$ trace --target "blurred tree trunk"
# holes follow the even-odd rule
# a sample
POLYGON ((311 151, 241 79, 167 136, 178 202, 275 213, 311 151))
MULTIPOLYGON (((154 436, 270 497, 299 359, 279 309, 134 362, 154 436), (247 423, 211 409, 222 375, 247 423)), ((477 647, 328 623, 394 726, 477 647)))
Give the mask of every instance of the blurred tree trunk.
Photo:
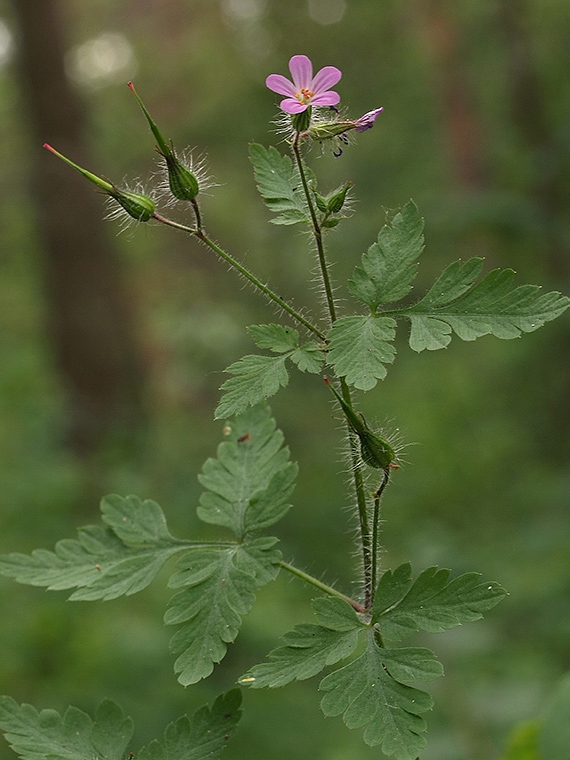
POLYGON ((426 0, 420 4, 423 11, 420 15, 424 27, 423 32, 435 63, 438 90, 441 94, 444 138, 449 151, 455 183, 461 189, 478 188, 485 184, 487 176, 487 167, 483 157, 483 143, 478 116, 472 101, 472 86, 468 76, 462 54, 463 50, 463 31, 455 16, 457 10, 454 3, 447 0, 426 0))
POLYGON ((528 28, 529 14, 526 0, 500 0, 497 7, 499 24, 506 51, 509 88, 507 94, 513 121, 531 157, 533 182, 529 189, 531 196, 543 215, 548 269, 552 279, 559 284, 570 280, 570 257, 565 232, 570 205, 567 183, 561 158, 563 149, 557 142, 548 113, 546 89, 540 79, 532 49, 532 39, 528 28))
POLYGON ((32 149, 32 179, 40 237, 44 255, 47 329, 52 343, 56 364, 65 384, 68 402, 68 441, 78 455, 88 455, 110 437, 119 433, 122 439, 134 432, 141 419, 142 364, 134 335, 133 320, 121 270, 105 233, 100 204, 92 188, 82 177, 41 147, 47 141, 81 166, 92 167, 83 140, 85 120, 82 104, 65 77, 63 24, 57 0, 12 0, 13 10, 19 26, 19 68, 27 120, 36 142, 32 149))

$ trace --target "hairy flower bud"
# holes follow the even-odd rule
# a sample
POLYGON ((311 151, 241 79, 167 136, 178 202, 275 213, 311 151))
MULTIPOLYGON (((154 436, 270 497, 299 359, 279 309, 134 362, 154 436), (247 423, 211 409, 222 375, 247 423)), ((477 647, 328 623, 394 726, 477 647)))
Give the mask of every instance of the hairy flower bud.
POLYGON ((130 216, 138 221, 147 222, 153 217, 155 210, 155 205, 153 200, 149 197, 141 193, 122 190, 106 180, 93 174, 79 166, 53 148, 53 147, 46 143, 44 147, 80 173, 83 176, 98 187, 106 194, 119 203, 122 207, 130 216))

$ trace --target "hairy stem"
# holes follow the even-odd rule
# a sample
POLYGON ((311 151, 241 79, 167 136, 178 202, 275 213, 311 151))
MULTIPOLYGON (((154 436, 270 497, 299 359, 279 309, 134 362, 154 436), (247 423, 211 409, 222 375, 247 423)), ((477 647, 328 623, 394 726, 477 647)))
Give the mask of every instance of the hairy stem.
POLYGON ((346 602, 358 612, 363 614, 367 609, 354 600, 338 591, 332 587, 325 584, 309 574, 281 560, 278 565, 292 574, 329 595, 339 598, 346 602))
POLYGON ((308 206, 313 228, 313 234, 315 239, 317 250, 321 275, 324 287, 331 323, 335 321, 337 317, 335 304, 328 269, 324 248, 322 230, 318 221, 310 191, 306 177, 299 146, 299 132, 297 132, 293 141, 292 147, 302 184, 304 193, 308 206))
POLYGON ((372 527, 372 592, 372 597, 369 604, 372 604, 374 592, 376 588, 377 579, 378 561, 379 538, 380 522, 380 506, 382 495, 388 483, 391 468, 387 467, 383 470, 383 476, 380 484, 374 495, 374 503, 372 527))
MULTIPOLYGON (((368 610, 373 600, 375 570, 374 565, 375 559, 373 549, 373 541, 369 523, 368 509, 362 473, 358 445, 348 428, 351 451, 352 470, 357 503, 362 551, 364 583, 364 607, 368 610)), ((292 147, 312 222, 314 236, 317 249, 319 262, 331 323, 336 321, 337 315, 324 247, 322 230, 318 220, 303 164, 299 146, 300 133, 296 132, 292 147)), ((341 378, 340 382, 343 396, 348 405, 352 406, 350 391, 345 379, 341 378)))
MULTIPOLYGON (((322 331, 308 320, 300 313, 263 283, 250 271, 208 237, 202 228, 194 229, 169 219, 155 212, 153 218, 162 223, 185 232, 194 236, 202 242, 242 275, 300 324, 305 327, 322 341, 326 340, 325 335, 322 331)), ((196 222, 200 224, 200 216, 195 207, 196 222)))

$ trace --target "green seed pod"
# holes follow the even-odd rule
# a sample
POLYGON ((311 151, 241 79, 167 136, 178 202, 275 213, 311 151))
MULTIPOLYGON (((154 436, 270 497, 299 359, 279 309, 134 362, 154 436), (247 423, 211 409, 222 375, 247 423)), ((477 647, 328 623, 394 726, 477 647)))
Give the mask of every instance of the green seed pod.
POLYGON ((151 198, 141 193, 122 191, 115 188, 108 194, 116 200, 129 215, 138 221, 143 222, 147 222, 152 218, 155 211, 155 203, 151 198))
POLYGON ((193 200, 198 195, 199 189, 199 185, 195 176, 188 167, 181 163, 172 150, 172 154, 164 156, 167 166, 170 190, 175 197, 180 200, 189 201, 193 200))
POLYGON ((387 470, 389 468, 395 468, 396 454, 389 441, 380 434, 371 430, 362 414, 355 412, 330 383, 329 379, 325 377, 325 381, 337 399, 350 427, 359 439, 362 459, 367 465, 375 469, 387 470))
POLYGON ((345 202, 348 190, 352 186, 353 182, 347 181, 345 185, 330 194, 327 199, 327 211, 330 213, 338 213, 342 208, 345 202))

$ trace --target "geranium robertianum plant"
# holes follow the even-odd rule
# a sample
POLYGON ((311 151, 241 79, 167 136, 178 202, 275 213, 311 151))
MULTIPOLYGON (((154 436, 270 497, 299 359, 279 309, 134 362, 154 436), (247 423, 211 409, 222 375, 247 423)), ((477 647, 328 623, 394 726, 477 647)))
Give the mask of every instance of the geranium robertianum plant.
MULTIPOLYGON (((209 676, 238 634, 242 618, 252 607, 257 589, 284 571, 313 586, 319 592, 313 603, 315 622, 295 626, 261 664, 253 664, 238 682, 248 688, 273 688, 329 671, 319 683, 325 716, 342 716, 348 728, 362 728, 365 742, 400 760, 415 760, 424 746, 425 714, 434 704, 429 694, 409 684, 441 677, 444 668, 429 648, 399 645, 418 631, 439 632, 479 618, 506 595, 499 583, 483 581, 474 571, 452 578, 449 570, 430 567, 414 575, 408 562, 392 570, 381 567, 379 556, 380 503, 392 473, 399 469, 397 445, 359 412, 355 392, 372 390, 395 358, 394 338, 399 322, 410 323, 409 346, 416 352, 447 347, 453 334, 468 342, 489 333, 506 340, 537 329, 566 310, 570 300, 556 292, 542 294, 537 285, 512 286, 513 270, 493 270, 482 276, 483 259, 452 262, 418 301, 403 301, 411 290, 424 244, 422 218, 411 200, 381 230, 356 267, 347 288, 358 304, 355 314, 340 313, 325 246, 327 232, 343 221, 353 183, 344 182, 331 192, 323 193, 305 159, 314 142, 326 144, 339 156, 351 133, 369 130, 383 109, 378 107, 353 120, 338 110, 340 70, 328 65, 314 75, 310 59, 300 54, 290 59, 292 81, 277 73, 266 78, 268 88, 286 97, 280 103, 288 148, 283 156, 275 147, 250 146, 256 184, 277 225, 303 225, 312 236, 325 298, 325 313, 315 320, 282 298, 208 236, 199 203, 205 184, 190 157, 165 139, 130 82, 130 86, 152 130, 165 173, 165 184, 174 199, 189 206, 190 222, 184 225, 163 215, 150 194, 125 190, 79 167, 50 146, 45 146, 99 187, 125 214, 139 222, 157 221, 192 235, 231 266, 280 309, 286 321, 252 326, 247 330, 261 353, 248 355, 228 367, 215 417, 224 420, 224 439, 198 476, 204 490, 197 510, 200 520, 225 529, 217 542, 173 537, 159 504, 133 496, 108 496, 101 502, 102 524, 79 529, 77 538, 60 541, 53 552, 39 549, 28 556, 15 553, 0 559, 0 571, 20 582, 55 590, 74 589, 71 600, 105 600, 139 592, 151 582, 167 560, 179 556, 168 586, 176 590, 165 615, 165 624, 178 626, 171 642, 179 682, 186 686, 209 676), (315 375, 325 404, 333 400, 345 419, 353 490, 357 509, 360 567, 359 592, 351 596, 284 560, 270 529, 287 514, 297 472, 265 401, 288 383, 290 368, 315 375)), ((0 725, 22 759, 122 758, 133 730, 130 722, 109 699, 102 703, 93 719, 71 707, 62 718, 53 711, 38 712, 5 696, 0 704, 0 725)), ((184 716, 167 728, 163 745, 158 740, 137 752, 136 758, 201 759, 218 757, 239 718, 240 690, 232 690, 189 720, 184 716)))

